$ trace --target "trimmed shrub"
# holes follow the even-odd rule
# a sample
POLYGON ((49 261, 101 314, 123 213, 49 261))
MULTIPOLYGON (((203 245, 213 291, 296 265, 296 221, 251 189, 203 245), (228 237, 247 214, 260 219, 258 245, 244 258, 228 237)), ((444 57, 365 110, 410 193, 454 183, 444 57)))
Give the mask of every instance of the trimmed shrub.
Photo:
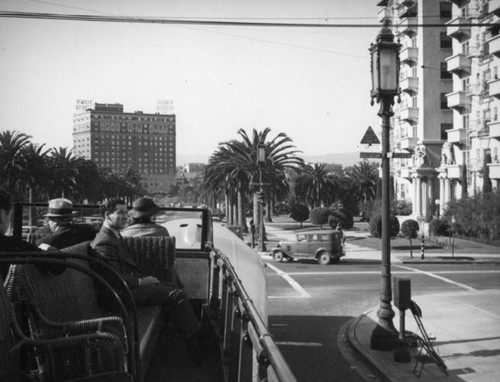
POLYGON ((311 223, 316 225, 320 225, 322 229, 322 224, 327 224, 328 222, 328 218, 330 214, 330 210, 327 208, 323 207, 319 207, 311 210, 310 217, 311 223))
POLYGON ((329 215, 335 218, 336 219, 330 219, 330 217, 328 219, 328 224, 329 224, 331 228, 336 228, 337 224, 339 223, 342 225, 343 229, 350 229, 354 226, 354 222, 353 215, 349 210, 343 209, 339 209, 335 210, 331 210, 329 215))
POLYGON ((407 216, 412 214, 412 203, 406 200, 399 200, 395 202, 395 214, 398 215, 407 216))
POLYGON ((448 221, 440 219, 434 219, 430 220, 429 227, 429 234, 435 236, 444 236, 448 237, 451 236, 451 227, 448 221))
POLYGON ((418 232, 420 228, 418 222, 412 219, 408 219, 403 222, 401 226, 401 232, 404 236, 404 237, 409 239, 410 241, 418 236, 418 232))
POLYGON ((291 207, 290 218, 291 218, 296 221, 301 223, 301 227, 302 227, 302 223, 308 219, 309 217, 309 209, 307 206, 300 204, 295 204, 295 205, 291 207))
POLYGON ((335 229, 339 223, 342 224, 339 218, 333 215, 329 215, 328 220, 328 224, 331 228, 335 229))
POLYGON ((408 219, 403 222, 401 226, 401 232, 404 236, 405 237, 409 239, 410 243, 410 255, 413 259, 413 254, 412 239, 413 239, 417 238, 419 229, 419 225, 418 222, 412 219, 408 219))
MULTIPOLYGON (((369 224, 370 228, 370 232, 373 237, 382 237, 382 220, 381 213, 371 217, 369 224)), ((399 232, 400 228, 399 220, 393 215, 390 215, 390 237, 396 237, 399 232)))

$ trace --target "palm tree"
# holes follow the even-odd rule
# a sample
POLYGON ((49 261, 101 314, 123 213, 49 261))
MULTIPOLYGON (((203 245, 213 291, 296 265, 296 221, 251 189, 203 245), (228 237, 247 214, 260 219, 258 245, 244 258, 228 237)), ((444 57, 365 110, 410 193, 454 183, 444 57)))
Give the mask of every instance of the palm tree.
POLYGON ((304 200, 313 208, 331 204, 334 200, 339 187, 339 181, 335 175, 330 174, 327 168, 327 165, 323 163, 316 163, 312 166, 306 166, 304 173, 297 178, 296 183, 296 192, 299 197, 304 200))
POLYGON ((23 170, 26 166, 25 159, 23 155, 23 150, 30 142, 31 137, 23 133, 7 130, 0 133, 0 185, 10 192, 13 195, 22 195, 23 184, 24 180, 23 175, 23 170))
POLYGON ((54 148, 51 150, 49 160, 49 166, 51 170, 51 186, 49 189, 49 197, 51 198, 56 196, 67 197, 71 197, 76 191, 76 177, 78 173, 77 166, 78 159, 74 157, 72 151, 62 147, 57 148, 59 149, 54 148))
MULTIPOLYGON (((285 185, 284 170, 290 167, 294 168, 303 166, 303 159, 296 156, 297 151, 291 143, 291 139, 283 133, 278 134, 273 140, 266 141, 271 129, 267 128, 260 132, 254 129, 251 138, 244 129, 237 130, 242 140, 233 140, 221 143, 217 152, 213 154, 206 169, 205 180, 212 189, 222 185, 231 187, 237 191, 239 225, 244 229, 246 228, 245 209, 245 194, 250 191, 250 184, 259 181, 259 164, 257 160, 259 146, 263 144, 266 148, 265 161, 262 166, 262 172, 263 182, 270 184, 270 190, 274 190, 281 185, 285 185)), ((254 209, 254 221, 259 222, 256 209, 254 209)), ((254 192, 254 205, 257 205, 256 196, 254 192)))
POLYGON ((373 162, 363 161, 353 166, 352 170, 348 173, 348 177, 352 180, 354 188, 358 201, 369 202, 375 198, 377 186, 377 182, 379 178, 378 165, 373 162))

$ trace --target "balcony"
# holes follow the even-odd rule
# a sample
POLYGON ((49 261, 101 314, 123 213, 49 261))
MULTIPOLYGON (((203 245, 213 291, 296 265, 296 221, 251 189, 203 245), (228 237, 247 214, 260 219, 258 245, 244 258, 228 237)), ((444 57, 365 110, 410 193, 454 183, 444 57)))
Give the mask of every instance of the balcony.
POLYGON ((408 15, 408 9, 407 7, 400 4, 397 4, 396 11, 396 16, 401 19, 406 18, 408 15))
POLYGON ((469 75, 471 72, 471 62, 469 58, 464 53, 460 53, 446 58, 447 64, 447 70, 457 75, 461 78, 466 75, 469 75))
POLYGON ((463 166, 461 165, 447 165, 446 169, 447 171, 447 177, 451 179, 461 179, 462 175, 462 170, 463 166))
POLYGON ((500 16, 500 0, 490 0, 488 7, 489 7, 489 12, 497 16, 500 16))
POLYGON ((496 34, 498 35, 493 36, 487 40, 486 39, 486 43, 488 47, 488 51, 493 55, 497 57, 500 57, 500 34, 496 34))
POLYGON ((497 97, 495 98, 500 99, 500 79, 496 79, 488 83, 489 87, 489 95, 492 96, 497 97))
POLYGON ((418 77, 405 77, 407 78, 403 78, 400 82, 400 85, 401 91, 405 92, 412 96, 418 93, 418 77))
POLYGON ((492 179, 496 179, 500 180, 500 163, 491 163, 487 164, 489 168, 489 177, 492 179))
POLYGON ((482 95, 483 91, 483 87, 481 83, 479 82, 476 82, 468 84, 467 89, 467 96, 475 96, 482 95))
POLYGON ((414 6, 417 2, 416 0, 401 0, 400 3, 402 5, 407 6, 405 7, 410 8, 414 6))
POLYGON ((383 8, 378 11, 378 20, 380 23, 384 23, 386 21, 392 21, 392 13, 390 9, 386 7, 383 8))
POLYGON ((400 32, 409 36, 410 37, 414 37, 417 33, 417 26, 418 22, 416 17, 407 17, 400 20, 399 27, 400 32))
POLYGON ((418 139, 417 137, 407 137, 399 139, 399 143, 400 149, 413 150, 415 147, 417 143, 418 139))
POLYGON ((400 111, 400 119, 406 121, 411 122, 409 123, 416 124, 418 121, 418 107, 405 107, 407 108, 402 108, 400 111))
POLYGON ((411 179, 411 170, 407 167, 402 167, 404 168, 400 168, 399 173, 400 178, 411 179))
POLYGON ((405 63, 410 66, 413 66, 417 64, 418 60, 418 48, 416 47, 406 47, 401 50, 400 54, 400 58, 401 62, 405 63))
POLYGON ((458 91, 446 94, 448 107, 455 110, 461 111, 465 109, 470 106, 470 99, 467 95, 465 91, 458 91))
POLYGON ((466 142, 466 130, 464 129, 449 129, 451 130, 446 130, 447 134, 447 141, 448 143, 463 144, 466 142))
POLYGON ((489 123, 489 137, 495 139, 500 140, 500 121, 493 121, 489 123))
POLYGON ((465 17, 460 16, 453 19, 446 23, 447 27, 447 34, 448 36, 456 39, 457 41, 462 42, 470 38, 471 30, 471 21, 465 17))

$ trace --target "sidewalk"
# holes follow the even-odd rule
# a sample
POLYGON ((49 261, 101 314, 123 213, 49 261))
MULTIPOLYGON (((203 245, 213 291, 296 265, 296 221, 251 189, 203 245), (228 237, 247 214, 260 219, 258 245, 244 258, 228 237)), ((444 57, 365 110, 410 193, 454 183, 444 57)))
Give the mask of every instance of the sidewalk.
MULTIPOLYGON (((498 381, 500 377, 500 303, 500 290, 488 290, 423 296, 413 298, 422 310, 422 322, 428 334, 437 337, 433 342, 434 348, 447 366, 448 376, 442 373, 438 367, 428 359, 419 378, 413 373, 420 348, 410 348, 411 359, 410 363, 397 363, 393 361, 393 351, 375 351, 370 348, 371 334, 377 323, 376 308, 352 321, 347 330, 347 339, 361 357, 390 381, 498 381)), ((406 311, 406 331, 420 334, 411 312, 406 311)), ((399 331, 399 311, 394 307, 396 315, 393 321, 399 331)))
MULTIPOLYGON (((354 349, 357 357, 381 375, 383 380, 396 381, 500 381, 500 290, 490 289, 428 295, 412 298, 422 310, 422 322, 428 334, 434 338, 433 345, 437 353, 447 366, 447 376, 427 357, 418 357, 420 348, 414 347, 409 348, 411 359, 410 363, 396 363, 393 359, 394 351, 375 351, 370 348, 371 333, 379 321, 376 314, 378 306, 364 313, 346 325, 346 332, 342 335, 354 349), (423 359, 425 363, 420 376, 413 373, 418 359, 423 359)), ((478 253, 456 253, 454 257, 442 251, 427 251, 422 260, 418 246, 414 251, 414 259, 410 258, 409 251, 391 250, 391 262, 409 264, 434 262, 445 263, 463 263, 480 262, 499 263, 500 257, 497 248, 473 244, 473 248, 479 247, 478 253)), ((355 240, 367 234, 358 232, 346 231, 347 239, 345 250, 347 259, 365 259, 381 261, 381 251, 357 245, 355 240)), ((268 251, 279 239, 293 239, 294 231, 279 229, 267 223, 268 251)), ((412 313, 408 310, 406 314, 406 331, 421 334, 412 313)), ((393 306, 395 314, 393 323, 399 331, 399 310, 393 306)), ((419 363, 417 370, 423 365, 419 363)))

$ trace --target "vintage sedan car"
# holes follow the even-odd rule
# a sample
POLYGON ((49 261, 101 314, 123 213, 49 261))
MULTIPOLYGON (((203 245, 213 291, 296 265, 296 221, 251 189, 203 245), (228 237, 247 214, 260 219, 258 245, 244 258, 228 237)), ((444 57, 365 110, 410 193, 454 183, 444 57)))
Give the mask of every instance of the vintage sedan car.
POLYGON ((322 265, 333 263, 338 263, 341 257, 345 256, 343 248, 343 233, 336 230, 316 230, 311 231, 296 233, 296 240, 291 241, 285 240, 280 241, 271 251, 274 261, 279 262, 286 260, 290 260, 296 257, 312 257, 317 259, 318 263, 322 265))

